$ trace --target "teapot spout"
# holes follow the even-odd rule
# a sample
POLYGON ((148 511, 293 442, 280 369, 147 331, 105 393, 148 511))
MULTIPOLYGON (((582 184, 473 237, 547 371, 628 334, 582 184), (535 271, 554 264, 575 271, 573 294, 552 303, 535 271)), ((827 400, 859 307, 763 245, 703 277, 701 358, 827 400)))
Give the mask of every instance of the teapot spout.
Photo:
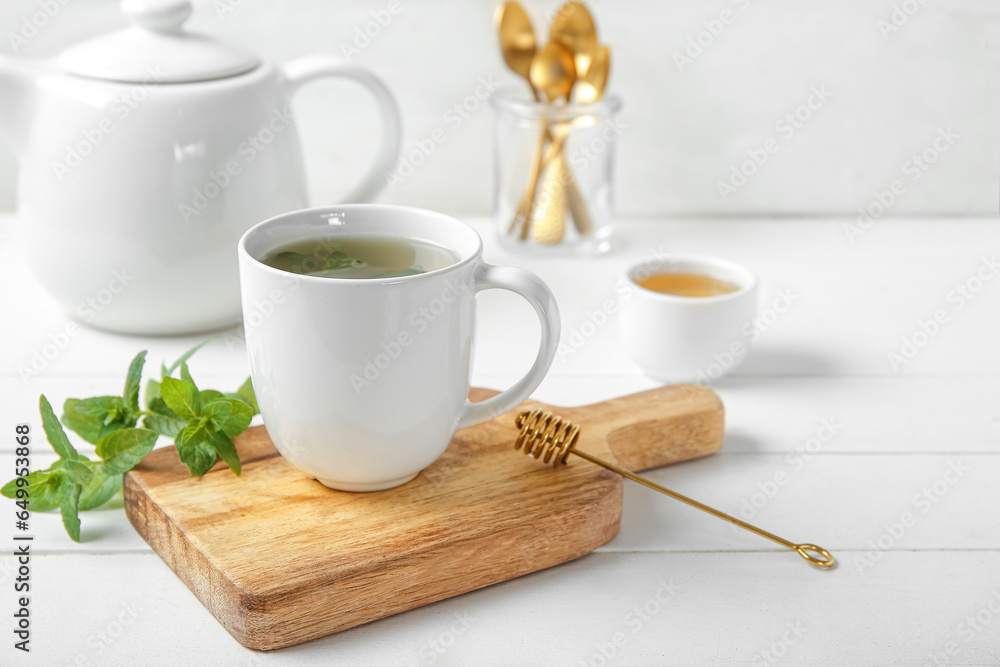
POLYGON ((23 61, 0 54, 0 134, 12 148, 18 156, 22 155, 26 147, 33 108, 35 104, 37 72, 23 61))

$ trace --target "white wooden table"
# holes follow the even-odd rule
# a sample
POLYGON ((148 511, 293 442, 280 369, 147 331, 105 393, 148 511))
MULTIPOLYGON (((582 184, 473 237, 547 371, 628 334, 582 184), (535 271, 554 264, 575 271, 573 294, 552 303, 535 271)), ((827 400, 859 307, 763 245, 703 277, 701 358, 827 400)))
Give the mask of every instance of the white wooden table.
MULTIPOLYGON (((851 220, 663 221, 623 223, 615 252, 598 260, 528 260, 498 251, 485 221, 475 221, 487 241, 487 261, 523 265, 544 277, 562 307, 563 340, 586 330, 582 346, 558 358, 536 397, 559 406, 589 403, 655 386, 622 355, 615 324, 580 327, 614 293, 613 282, 626 265, 657 251, 718 254, 747 264, 761 275, 762 334, 744 368, 714 386, 727 406, 727 441, 718 455, 650 473, 659 482, 736 515, 746 501, 761 504, 752 521, 788 539, 820 543, 840 560, 834 571, 820 571, 774 544, 635 485, 627 484, 621 533, 602 550, 574 562, 273 654, 254 653, 237 644, 129 526, 120 505, 83 514, 83 543, 70 542, 57 515, 33 514, 34 556, 31 562, 32 653, 13 650, 12 615, 15 608, 14 502, 0 501, 0 664, 69 665, 615 665, 1000 664, 1000 279, 994 277, 1000 244, 997 220, 927 219, 877 222, 852 244, 843 229, 851 220), (894 369, 889 354, 901 352, 904 337, 920 346, 912 359, 894 369), (931 337, 917 333, 941 309, 948 319, 931 337), (781 290, 792 303, 782 314, 766 311, 781 290), (979 291, 956 297, 959 284, 979 291)), ((13 477, 13 424, 29 421, 37 438, 33 466, 47 465, 36 404, 41 392, 59 406, 65 398, 119 392, 129 358, 144 348, 153 364, 172 359, 201 338, 131 338, 82 329, 34 376, 23 380, 17 371, 70 322, 25 274, 14 219, 0 216, 0 282, 3 306, 0 443, 0 478, 13 477)), ((513 295, 493 292, 482 295, 473 384, 503 389, 528 367, 539 332, 529 307, 513 295)), ((234 335, 225 335, 193 358, 192 373, 206 385, 235 388, 248 372, 244 349, 234 335)))

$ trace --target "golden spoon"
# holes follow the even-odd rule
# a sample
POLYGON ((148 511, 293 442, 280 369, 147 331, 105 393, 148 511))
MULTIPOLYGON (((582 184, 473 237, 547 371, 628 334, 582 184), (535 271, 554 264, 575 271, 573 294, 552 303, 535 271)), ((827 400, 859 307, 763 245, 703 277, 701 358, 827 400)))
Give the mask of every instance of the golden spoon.
POLYGON ((603 97, 610 71, 610 50, 608 46, 602 45, 596 49, 587 69, 577 77, 576 101, 585 104, 596 102, 603 97))
POLYGON ((509 1, 498 7, 495 17, 495 22, 497 26, 502 57, 509 68, 527 81, 536 101, 540 100, 538 92, 530 80, 530 72, 531 64, 537 50, 537 40, 530 19, 520 4, 515 1, 509 1))
MULTIPOLYGON (((597 101, 602 95, 607 79, 609 56, 607 47, 599 47, 594 20, 587 8, 581 2, 569 2, 562 6, 554 18, 550 32, 550 42, 559 43, 573 54, 577 77, 577 101, 584 103, 597 101), (579 84, 584 82, 586 86, 581 95, 579 84)), ((551 162, 550 177, 561 183, 565 192, 561 199, 569 208, 574 224, 581 236, 588 236, 593 233, 594 225, 587 206, 574 177, 565 162, 564 145, 569 129, 564 127, 559 137, 555 138, 543 163, 542 170, 551 162)), ((546 239, 551 243, 558 243, 563 237, 564 216, 552 215, 548 219, 552 225, 559 225, 554 229, 545 228, 543 224, 536 227, 536 240, 546 239)))
MULTIPOLYGON (((533 58, 530 74, 532 84, 544 93, 550 103, 563 98, 569 99, 576 79, 575 59, 569 50, 557 42, 551 42, 533 58)), ((546 196, 537 213, 537 221, 534 227, 534 239, 540 243, 549 244, 559 243, 564 233, 566 205, 564 181, 565 169, 549 169, 542 172, 545 183, 542 189, 546 196)), ((529 202, 528 215, 521 232, 521 238, 526 240, 533 215, 531 209, 534 204, 539 183, 537 177, 526 198, 529 202)), ((565 141, 565 133, 554 141, 565 141)))
POLYGON ((578 76, 586 72, 598 48, 598 42, 595 24, 591 14, 581 2, 568 2, 559 9, 553 20, 550 32, 550 41, 558 43, 570 51, 573 55, 578 76))
MULTIPOLYGON (((527 81, 535 100, 540 101, 539 91, 532 82, 530 76, 531 65, 537 53, 537 39, 529 17, 521 5, 515 1, 509 1, 498 7, 495 17, 502 56, 508 67, 527 81)), ((540 137, 532 159, 524 194, 509 226, 508 233, 513 233, 521 224, 521 238, 525 240, 530 222, 530 215, 539 178, 546 141, 552 139, 547 129, 540 137)))
MULTIPOLYGON (((586 104, 596 102, 603 97, 610 69, 610 52, 607 45, 598 47, 582 77, 577 77, 576 94, 577 101, 586 104)), ((576 228, 580 235, 586 237, 593 233, 594 225, 586 201, 581 194, 576 182, 565 163, 564 151, 560 149, 558 155, 568 177, 566 183, 566 197, 569 209, 576 228)))

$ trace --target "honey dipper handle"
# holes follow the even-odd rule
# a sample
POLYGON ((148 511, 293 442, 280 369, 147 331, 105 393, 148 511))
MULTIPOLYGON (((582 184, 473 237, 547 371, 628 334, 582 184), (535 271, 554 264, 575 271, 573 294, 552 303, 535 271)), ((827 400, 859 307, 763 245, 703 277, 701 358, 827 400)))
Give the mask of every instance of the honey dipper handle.
POLYGON ((624 468, 634 471, 646 470, 707 455, 717 451, 722 443, 724 432, 724 410, 720 397, 709 388, 692 385, 669 385, 586 407, 586 418, 577 420, 589 442, 591 437, 604 437, 615 461, 624 468))

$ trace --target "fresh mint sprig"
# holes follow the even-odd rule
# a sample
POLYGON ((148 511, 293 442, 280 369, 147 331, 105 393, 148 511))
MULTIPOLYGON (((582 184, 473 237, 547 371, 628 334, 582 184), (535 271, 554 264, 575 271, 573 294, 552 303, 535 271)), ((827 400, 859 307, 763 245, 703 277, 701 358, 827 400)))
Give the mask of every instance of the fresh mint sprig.
MULTIPOLYGON (((106 396, 83 399, 69 399, 65 402, 61 424, 45 395, 40 396, 39 406, 44 431, 59 459, 48 468, 28 474, 28 508, 32 511, 60 511, 66 531, 75 542, 80 540, 79 512, 99 507, 111 499, 121 488, 123 474, 137 465, 152 450, 160 435, 173 439, 180 459, 194 476, 203 475, 221 457, 235 474, 241 474, 241 464, 232 439, 247 429, 253 416, 259 412, 250 378, 236 392, 227 394, 212 390, 199 390, 189 372, 186 361, 209 340, 186 352, 168 368, 161 364, 161 380, 149 380, 146 390, 146 410, 139 406, 139 390, 147 351, 140 352, 130 363, 122 396, 106 396), (63 425, 93 445, 100 460, 94 461, 79 453, 69 440, 63 425), (171 377, 179 369, 180 378, 171 377), (143 428, 136 427, 141 418, 143 428)), ((0 488, 0 495, 16 498, 17 479, 0 488)))

